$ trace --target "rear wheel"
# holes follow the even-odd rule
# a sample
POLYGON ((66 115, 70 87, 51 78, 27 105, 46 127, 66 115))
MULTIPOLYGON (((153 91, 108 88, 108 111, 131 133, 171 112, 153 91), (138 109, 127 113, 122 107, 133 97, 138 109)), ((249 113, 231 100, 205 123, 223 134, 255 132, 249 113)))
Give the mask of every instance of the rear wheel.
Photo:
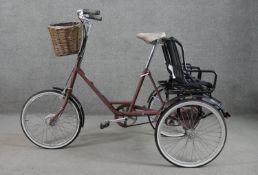
POLYGON ((40 147, 44 148, 53 149, 62 148, 68 145, 73 142, 78 135, 81 129, 80 122, 79 110, 76 104, 70 99, 69 99, 65 109, 55 122, 50 122, 51 118, 57 113, 64 102, 64 95, 54 90, 46 90, 37 93, 30 97, 24 105, 21 115, 21 125, 24 132, 27 137, 31 142, 40 147))
POLYGON ((197 167, 202 166, 210 162, 216 158, 222 150, 224 146, 226 140, 227 132, 226 125, 223 117, 219 111, 216 108, 205 102, 196 100, 186 100, 178 103, 170 107, 163 113, 159 119, 155 132, 155 138, 156 144, 159 150, 163 157, 171 163, 178 166, 185 167, 197 167))

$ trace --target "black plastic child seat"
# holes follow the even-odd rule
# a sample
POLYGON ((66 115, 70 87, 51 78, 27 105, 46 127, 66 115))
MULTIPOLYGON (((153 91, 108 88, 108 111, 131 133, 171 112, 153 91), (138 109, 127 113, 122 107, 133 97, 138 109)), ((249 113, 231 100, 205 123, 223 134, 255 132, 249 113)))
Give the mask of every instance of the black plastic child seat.
POLYGON ((166 87, 179 93, 185 92, 194 93, 210 93, 214 91, 216 84, 217 76, 215 72, 211 70, 201 70, 199 67, 193 66, 190 64, 186 64, 185 61, 184 56, 184 52, 182 44, 173 37, 169 37, 171 38, 164 38, 162 48, 164 56, 166 63, 168 73, 169 72, 170 76, 169 80, 165 82, 163 81, 160 82, 161 85, 166 87), (212 73, 214 76, 213 83, 201 80, 202 78, 202 74, 205 73, 212 73), (194 77, 192 73, 197 73, 197 77, 194 77), (180 50, 180 52, 178 48, 182 48, 180 50))

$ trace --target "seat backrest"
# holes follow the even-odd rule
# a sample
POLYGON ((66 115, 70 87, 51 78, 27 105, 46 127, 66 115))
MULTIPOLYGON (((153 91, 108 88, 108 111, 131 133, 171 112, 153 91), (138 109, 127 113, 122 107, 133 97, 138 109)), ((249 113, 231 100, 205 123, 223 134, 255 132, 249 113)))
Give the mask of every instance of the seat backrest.
POLYGON ((187 83, 185 79, 184 70, 185 70, 185 66, 184 53, 183 48, 180 42, 178 42, 175 38, 171 37, 163 40, 164 44, 162 47, 163 52, 166 63, 167 69, 170 74, 171 78, 172 78, 176 81, 183 84, 187 83))

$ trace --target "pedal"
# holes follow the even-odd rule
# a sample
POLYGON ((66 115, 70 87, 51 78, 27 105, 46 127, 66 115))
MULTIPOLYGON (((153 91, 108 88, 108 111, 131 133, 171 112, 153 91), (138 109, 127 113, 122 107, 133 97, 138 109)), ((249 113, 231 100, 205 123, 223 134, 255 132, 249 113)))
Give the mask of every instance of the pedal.
POLYGON ((106 120, 108 121, 103 122, 105 123, 100 123, 100 129, 102 129, 106 128, 110 126, 110 121, 106 120))
POLYGON ((100 129, 102 129, 106 128, 110 126, 110 123, 115 123, 119 122, 124 121, 125 124, 127 124, 127 122, 128 118, 126 117, 122 117, 124 118, 120 118, 113 120, 107 120, 103 123, 100 123, 100 129))

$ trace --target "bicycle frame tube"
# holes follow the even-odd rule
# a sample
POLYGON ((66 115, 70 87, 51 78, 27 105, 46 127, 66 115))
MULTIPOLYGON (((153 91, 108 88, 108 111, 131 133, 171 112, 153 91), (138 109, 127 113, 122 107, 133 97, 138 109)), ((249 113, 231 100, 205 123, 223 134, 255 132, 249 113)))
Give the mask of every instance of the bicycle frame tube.
POLYGON ((111 105, 110 101, 97 89, 92 81, 89 80, 81 68, 79 68, 78 67, 77 72, 85 82, 95 93, 100 99, 111 111, 111 112, 115 114, 116 112, 115 108, 111 105))

